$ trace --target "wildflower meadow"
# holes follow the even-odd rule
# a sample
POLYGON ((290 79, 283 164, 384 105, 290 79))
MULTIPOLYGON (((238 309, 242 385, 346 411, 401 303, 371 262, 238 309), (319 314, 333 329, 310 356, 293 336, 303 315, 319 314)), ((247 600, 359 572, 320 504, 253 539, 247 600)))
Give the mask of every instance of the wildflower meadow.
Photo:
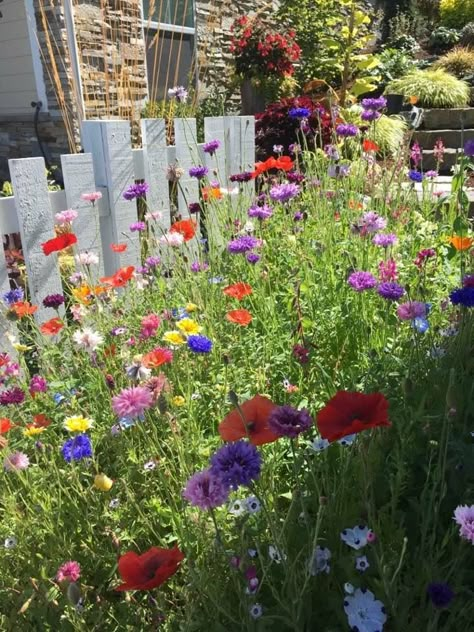
MULTIPOLYGON (((44 257, 66 258, 77 267, 62 266, 64 293, 42 297, 51 317, 38 324, 25 287, 18 285, 3 296, 3 315, 16 324, 17 334, 9 339, 13 351, 1 353, 0 436, 2 454, 0 534, 0 626, 2 630, 120 631, 124 630, 203 631, 393 632, 470 630, 474 616, 474 357, 473 352, 474 238, 464 186, 472 167, 472 143, 460 154, 450 194, 437 195, 431 175, 414 166, 405 146, 394 156, 385 156, 371 136, 386 100, 379 97, 362 102, 362 117, 353 123, 326 112, 325 143, 317 142, 319 112, 296 106, 287 114, 301 130, 299 143, 277 147, 251 170, 221 181, 218 171, 196 164, 188 173, 200 183, 200 201, 166 230, 146 200, 147 184, 141 181, 122 193, 127 201, 139 199, 143 214, 111 249, 126 252, 130 233, 139 232, 143 257, 140 267, 127 267, 101 278, 96 254, 79 251, 73 229, 78 213, 72 208, 55 216, 60 231, 43 245, 44 257)), ((212 155, 223 150, 216 140, 203 149, 212 155)), ((84 198, 94 205, 101 193, 83 191, 84 198)), ((176 187, 184 170, 173 169, 176 187)))

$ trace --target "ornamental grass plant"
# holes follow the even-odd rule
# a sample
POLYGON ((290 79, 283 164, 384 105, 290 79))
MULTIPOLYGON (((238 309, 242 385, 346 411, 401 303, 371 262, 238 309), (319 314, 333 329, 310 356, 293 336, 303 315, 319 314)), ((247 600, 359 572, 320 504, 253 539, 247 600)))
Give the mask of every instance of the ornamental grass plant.
MULTIPOLYGON (((339 122, 324 149, 309 152, 303 107, 292 114, 301 121, 300 144, 278 148, 250 173, 233 175, 229 184, 220 176, 219 196, 205 173, 199 176, 202 198, 189 219, 182 219, 165 232, 150 208, 139 231, 147 254, 142 263, 98 280, 94 260, 79 253, 72 237, 66 240, 79 260, 77 271, 64 279, 64 297, 44 297, 52 318, 40 325, 33 320, 35 309, 19 287, 3 296, 5 316, 16 322, 18 333, 10 340, 16 355, 1 354, 0 431, 2 446, 0 537, 0 629, 28 630, 299 631, 454 631, 471 628, 473 618, 474 498, 473 234, 463 187, 474 149, 466 146, 449 197, 436 195, 431 174, 410 168, 403 143, 395 157, 387 157, 365 132, 377 126, 383 98, 365 102, 363 126, 339 122)), ((123 194, 145 200, 146 186, 134 187, 123 194)), ((44 253, 62 250, 62 240, 49 241, 44 253)), ((127 235, 112 247, 117 253, 127 248, 127 235)))

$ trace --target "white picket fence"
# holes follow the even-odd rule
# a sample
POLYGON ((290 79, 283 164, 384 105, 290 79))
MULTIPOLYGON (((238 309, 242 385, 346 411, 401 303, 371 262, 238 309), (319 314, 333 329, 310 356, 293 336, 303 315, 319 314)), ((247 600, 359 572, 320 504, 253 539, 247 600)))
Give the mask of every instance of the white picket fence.
MULTIPOLYGON (((255 162, 255 118, 248 116, 205 118, 205 142, 216 139, 222 144, 213 157, 203 152, 202 145, 197 143, 196 122, 194 118, 174 120, 175 146, 167 146, 165 122, 162 118, 141 120, 143 149, 132 149, 130 124, 126 121, 84 121, 82 128, 82 145, 85 153, 60 156, 65 189, 56 193, 48 190, 44 160, 40 157, 8 160, 14 196, 0 199, 0 231, 2 235, 20 232, 27 273, 28 294, 30 301, 39 307, 34 317, 41 323, 52 315, 41 306, 45 295, 63 293, 57 255, 44 256, 41 244, 54 237, 54 213, 70 208, 80 213, 72 226, 78 240, 77 251, 95 252, 100 258, 100 274, 111 275, 121 266, 140 265, 139 233, 131 233, 128 228, 137 218, 137 203, 123 199, 123 192, 137 180, 145 180, 149 186, 147 205, 150 210, 162 212, 161 226, 165 231, 170 225, 169 183, 166 176, 168 165, 176 164, 184 169, 178 195, 178 211, 183 218, 189 216, 188 203, 199 201, 199 183, 188 175, 190 166, 203 165, 209 167, 209 180, 218 180, 221 186, 228 187, 230 174, 252 170, 255 162), (81 199, 81 194, 100 190, 103 198, 94 205, 81 199), (126 252, 114 253, 109 244, 124 242, 123 233, 128 235, 126 252)), ((3 250, 0 254, 0 290, 2 294, 10 289, 6 263, 3 250)), ((7 323, 0 323, 0 329, 7 330, 7 323)))

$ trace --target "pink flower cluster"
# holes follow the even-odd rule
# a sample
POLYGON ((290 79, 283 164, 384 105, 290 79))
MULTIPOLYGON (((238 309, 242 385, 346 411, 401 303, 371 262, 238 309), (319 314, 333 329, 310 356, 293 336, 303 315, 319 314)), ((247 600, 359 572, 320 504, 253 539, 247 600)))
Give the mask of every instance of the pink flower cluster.
POLYGON ((155 336, 158 329, 161 323, 161 321, 158 315, 152 313, 144 317, 141 322, 141 326, 140 339, 146 339, 155 336))

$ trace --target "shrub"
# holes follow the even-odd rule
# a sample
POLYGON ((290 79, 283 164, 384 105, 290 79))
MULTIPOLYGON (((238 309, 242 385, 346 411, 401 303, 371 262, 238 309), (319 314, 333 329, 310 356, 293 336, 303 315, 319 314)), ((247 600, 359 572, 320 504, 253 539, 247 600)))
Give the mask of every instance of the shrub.
POLYGON ((407 54, 403 51, 390 48, 387 48, 377 55, 378 64, 374 71, 380 78, 382 85, 386 85, 388 83, 407 74, 416 68, 416 62, 407 54))
POLYGON ((410 35, 403 34, 393 38, 389 38, 388 44, 390 48, 402 51, 408 53, 413 53, 420 49, 419 45, 415 38, 410 35))
POLYGON ((460 45, 466 47, 474 47, 474 22, 469 22, 471 23, 466 24, 460 32, 460 36, 459 41, 460 45))
POLYGON ((395 93, 404 95, 407 98, 414 96, 418 97, 418 106, 429 108, 449 108, 464 107, 468 105, 470 100, 470 89, 467 83, 440 69, 434 70, 417 70, 404 77, 391 82, 386 89, 386 93, 395 93))
POLYGON ((458 47, 449 52, 438 60, 432 67, 436 69, 442 69, 459 78, 462 79, 474 73, 474 51, 467 48, 458 47))
POLYGON ((440 0, 440 17, 443 25, 452 28, 463 28, 468 23, 474 21, 474 0, 440 0))
POLYGON ((431 33, 428 45, 430 50, 436 52, 440 52, 448 50, 457 44, 459 40, 459 34, 457 30, 444 27, 439 27, 431 33))

